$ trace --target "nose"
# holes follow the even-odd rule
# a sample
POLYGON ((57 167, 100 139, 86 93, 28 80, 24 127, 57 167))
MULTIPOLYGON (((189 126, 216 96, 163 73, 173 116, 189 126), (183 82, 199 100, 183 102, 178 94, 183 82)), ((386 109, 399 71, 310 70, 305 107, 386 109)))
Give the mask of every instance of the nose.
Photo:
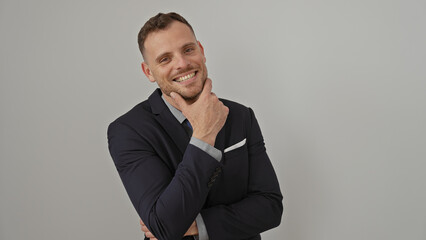
POLYGON ((189 64, 190 66, 190 63, 186 57, 187 56, 181 55, 180 55, 176 57, 176 66, 177 70, 182 69, 188 68, 187 67, 189 64))

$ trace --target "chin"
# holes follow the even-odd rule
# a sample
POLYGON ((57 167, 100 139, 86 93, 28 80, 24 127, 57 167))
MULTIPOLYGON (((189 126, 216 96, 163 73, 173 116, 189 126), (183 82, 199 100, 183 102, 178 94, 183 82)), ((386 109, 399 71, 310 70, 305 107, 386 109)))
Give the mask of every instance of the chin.
POLYGON ((198 86, 194 88, 194 87, 191 89, 185 89, 189 91, 183 91, 181 92, 181 96, 186 100, 194 100, 198 99, 198 98, 201 93, 203 89, 203 88, 204 83, 202 86, 198 86))
POLYGON ((190 101, 198 99, 198 98, 201 93, 201 91, 199 92, 194 94, 186 95, 188 94, 182 95, 184 94, 180 95, 184 98, 183 99, 188 101, 188 100, 190 101))

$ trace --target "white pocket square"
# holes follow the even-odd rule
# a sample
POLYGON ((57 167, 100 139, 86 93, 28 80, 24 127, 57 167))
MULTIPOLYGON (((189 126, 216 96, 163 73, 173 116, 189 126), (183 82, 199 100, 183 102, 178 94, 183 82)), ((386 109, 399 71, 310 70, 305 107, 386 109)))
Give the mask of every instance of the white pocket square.
POLYGON ((224 150, 224 153, 228 152, 243 146, 246 142, 246 138, 243 139, 243 140, 229 147, 224 150))

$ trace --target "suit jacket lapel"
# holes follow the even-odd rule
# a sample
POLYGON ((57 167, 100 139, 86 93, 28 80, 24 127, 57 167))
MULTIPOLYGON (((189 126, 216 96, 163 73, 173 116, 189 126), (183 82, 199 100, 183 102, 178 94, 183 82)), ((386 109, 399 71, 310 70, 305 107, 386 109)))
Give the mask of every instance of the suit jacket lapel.
POLYGON ((164 129, 173 141, 177 146, 183 155, 187 147, 189 138, 185 130, 173 115, 167 107, 161 97, 161 92, 159 88, 148 98, 153 114, 156 114, 156 119, 164 129))

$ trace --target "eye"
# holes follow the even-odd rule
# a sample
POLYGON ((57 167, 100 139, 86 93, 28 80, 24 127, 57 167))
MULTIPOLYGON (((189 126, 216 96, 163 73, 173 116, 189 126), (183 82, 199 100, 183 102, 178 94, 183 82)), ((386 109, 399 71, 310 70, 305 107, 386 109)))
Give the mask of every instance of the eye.
POLYGON ((164 63, 170 60, 169 59, 168 57, 164 57, 159 60, 160 63, 164 63))
POLYGON ((188 48, 186 48, 185 51, 185 53, 190 53, 195 50, 194 49, 193 47, 192 47, 188 48))

